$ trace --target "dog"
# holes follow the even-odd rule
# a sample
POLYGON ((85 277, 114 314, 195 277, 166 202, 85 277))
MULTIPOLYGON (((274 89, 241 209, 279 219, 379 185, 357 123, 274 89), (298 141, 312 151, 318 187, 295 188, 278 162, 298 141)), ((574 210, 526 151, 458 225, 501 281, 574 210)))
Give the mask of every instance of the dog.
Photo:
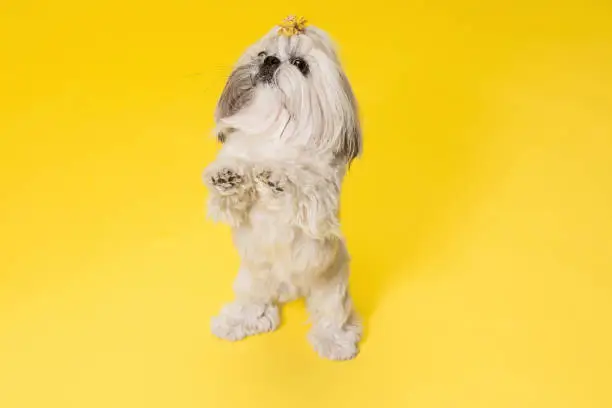
POLYGON ((339 228, 339 203, 342 181, 351 163, 362 152, 362 136, 357 104, 349 81, 343 70, 333 43, 325 32, 306 23, 303 18, 289 17, 248 48, 235 65, 220 96, 215 113, 215 134, 222 145, 217 157, 204 171, 204 179, 209 191, 208 212, 212 219, 229 225, 241 262, 233 287, 236 300, 224 306, 211 323, 212 333, 220 338, 233 341, 276 329, 279 324, 279 304, 304 297, 313 325, 307 338, 321 357, 333 360, 348 360, 357 356, 362 327, 349 293, 349 255, 339 228))

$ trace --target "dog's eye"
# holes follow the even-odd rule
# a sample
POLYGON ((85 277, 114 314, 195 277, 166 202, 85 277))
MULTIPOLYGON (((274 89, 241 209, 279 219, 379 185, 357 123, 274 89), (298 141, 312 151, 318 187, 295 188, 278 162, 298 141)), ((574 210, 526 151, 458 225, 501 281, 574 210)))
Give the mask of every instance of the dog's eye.
POLYGON ((301 58, 295 58, 291 60, 291 64, 293 65, 304 75, 308 74, 309 70, 309 67, 307 63, 301 58))
POLYGON ((264 51, 262 51, 258 53, 258 57, 264 57, 268 54, 264 51))

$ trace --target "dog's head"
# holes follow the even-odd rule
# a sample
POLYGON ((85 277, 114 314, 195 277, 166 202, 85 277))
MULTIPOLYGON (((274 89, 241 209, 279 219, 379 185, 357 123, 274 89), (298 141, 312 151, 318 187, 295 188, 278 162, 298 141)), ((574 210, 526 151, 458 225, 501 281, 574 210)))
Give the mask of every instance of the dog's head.
POLYGON ((262 134, 271 135, 319 149, 331 151, 340 159, 349 164, 361 151, 362 139, 356 102, 349 81, 344 73, 332 42, 323 31, 312 26, 304 27, 301 20, 285 20, 283 25, 275 28, 252 46, 241 56, 227 82, 219 100, 215 116, 219 141, 224 142, 236 130, 249 134, 262 134))

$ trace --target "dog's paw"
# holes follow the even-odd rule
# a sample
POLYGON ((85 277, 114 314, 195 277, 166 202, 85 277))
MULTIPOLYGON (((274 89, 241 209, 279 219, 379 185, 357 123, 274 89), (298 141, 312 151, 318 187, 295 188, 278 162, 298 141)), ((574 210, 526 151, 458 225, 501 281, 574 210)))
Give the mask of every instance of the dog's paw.
POLYGON ((341 328, 319 327, 314 326, 309 335, 309 340, 316 352, 323 358, 339 361, 348 360, 355 358, 359 352, 358 345, 361 334, 361 326, 357 324, 348 324, 341 328))
POLYGON ((281 193, 285 191, 288 185, 288 181, 286 177, 277 172, 273 171, 269 169, 257 169, 255 172, 255 180, 258 186, 266 190, 269 190, 275 193, 281 193))
POLYGON ((223 194, 230 194, 238 192, 239 188, 244 184, 245 179, 244 175, 235 170, 225 167, 211 173, 207 173, 205 176, 207 183, 218 191, 223 194))
POLYGON ((249 304, 231 303, 223 308, 220 314, 212 319, 211 324, 212 333, 219 338, 231 341, 235 341, 240 340, 248 336, 275 330, 278 326, 280 322, 279 310, 277 306, 270 304, 265 305, 249 304))

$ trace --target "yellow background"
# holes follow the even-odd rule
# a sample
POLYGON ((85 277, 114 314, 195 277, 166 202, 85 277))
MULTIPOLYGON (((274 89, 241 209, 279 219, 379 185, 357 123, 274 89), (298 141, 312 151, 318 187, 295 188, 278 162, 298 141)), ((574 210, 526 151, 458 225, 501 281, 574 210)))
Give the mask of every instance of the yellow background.
POLYGON ((304 1, 299 6, 283 1, 154 1, 3 0, 0 4, 0 229, 0 408, 312 407, 585 408, 612 407, 612 2, 602 1, 434 1, 402 2, 304 1), (231 296, 231 285, 238 263, 227 228, 206 221, 200 173, 218 148, 210 133, 215 102, 231 66, 243 49, 291 11, 303 14, 336 38, 362 108, 366 155, 352 169, 343 194, 343 225, 354 260, 352 282, 355 301, 368 326, 359 358, 339 364, 319 359, 305 340, 307 314, 300 303, 285 308, 281 330, 234 344, 218 341, 209 334, 209 319, 231 296))

